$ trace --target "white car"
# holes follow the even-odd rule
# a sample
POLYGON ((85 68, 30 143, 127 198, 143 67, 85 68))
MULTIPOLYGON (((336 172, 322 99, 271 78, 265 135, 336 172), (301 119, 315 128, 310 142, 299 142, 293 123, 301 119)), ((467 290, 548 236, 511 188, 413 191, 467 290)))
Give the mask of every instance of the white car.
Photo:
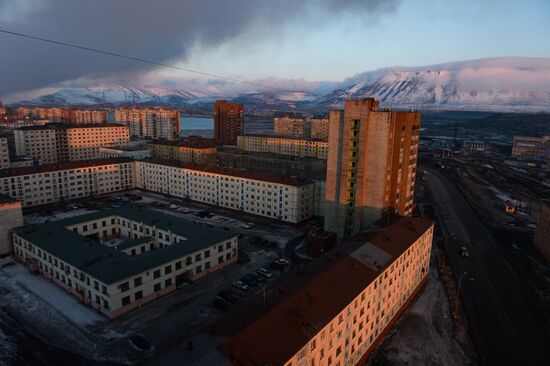
POLYGON ((270 279, 274 276, 273 275, 271 272, 264 268, 259 268, 257 272, 260 275, 268 279, 270 279))
POLYGON ((249 287, 243 282, 239 280, 232 282, 232 286, 244 291, 248 290, 249 287))
POLYGON ((254 227, 256 225, 253 223, 249 223, 251 222, 244 224, 243 227, 247 229, 250 229, 254 227))
POLYGON ((168 207, 171 209, 177 209, 180 207, 178 205, 172 204, 168 207))

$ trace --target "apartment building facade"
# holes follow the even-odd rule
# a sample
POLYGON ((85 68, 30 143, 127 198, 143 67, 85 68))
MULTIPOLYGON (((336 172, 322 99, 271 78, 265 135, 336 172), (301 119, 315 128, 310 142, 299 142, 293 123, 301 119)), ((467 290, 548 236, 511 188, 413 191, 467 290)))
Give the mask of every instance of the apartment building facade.
POLYGON ((128 126, 130 131, 130 135, 134 137, 143 138, 159 139, 174 140, 179 138, 180 132, 180 113, 178 109, 158 108, 130 108, 123 107, 116 108, 114 113, 115 121, 128 126))
POLYGON ((99 148, 110 146, 125 146, 130 142, 130 137, 128 127, 123 125, 109 124, 76 125, 58 124, 46 124, 48 125, 37 127, 25 127, 14 131, 16 154, 30 156, 41 161, 44 164, 48 164, 66 161, 98 159, 99 155, 99 148))
POLYGON ((0 194, 0 217, 2 218, 0 221, 0 257, 10 254, 12 250, 11 229, 22 226, 24 225, 21 201, 2 194, 0 194))
POLYGON ((403 218, 316 276, 302 287, 284 299, 272 309, 223 344, 219 349, 230 364, 243 366, 247 365, 280 365, 289 366, 312 365, 320 366, 343 365, 364 365, 371 353, 381 342, 427 281, 433 233, 433 223, 419 218, 403 218))
POLYGON ((10 159, 9 150, 8 139, 3 137, 0 137, 0 169, 5 169, 10 167, 10 159))
POLYGON ((191 136, 184 139, 171 141, 165 140, 159 140, 153 141, 147 144, 152 159, 156 159, 186 162, 198 164, 208 164, 215 163, 216 157, 216 144, 214 140, 200 137, 198 136, 191 136))
POLYGON ((274 118, 274 133, 277 135, 281 135, 319 139, 328 139, 328 119, 318 118, 298 118, 282 117, 280 118, 274 118))
POLYGON ((252 152, 263 152, 300 157, 312 157, 320 159, 327 159, 328 153, 328 142, 323 140, 297 138, 263 135, 240 135, 237 139, 237 146, 242 150, 252 152))
POLYGON ((336 232, 340 238, 350 236, 366 228, 381 218, 385 214, 396 214, 402 216, 412 215, 414 189, 418 152, 420 112, 397 112, 386 110, 379 110, 377 101, 371 98, 361 100, 346 100, 344 111, 336 110, 330 111, 329 153, 327 164, 325 220, 325 230, 336 232))
POLYGON ((238 254, 238 240, 235 234, 220 230, 207 228, 173 216, 141 208, 129 207, 99 212, 39 225, 27 226, 13 230, 13 244, 15 257, 35 271, 63 287, 82 302, 91 306, 112 319, 174 290, 185 281, 194 281, 235 262, 238 254))
POLYGON ((126 190, 135 187, 133 162, 129 159, 108 159, 106 160, 98 160, 62 163, 6 169, 0 171, 0 193, 21 201, 22 207, 38 206, 67 200, 83 198, 126 190))
POLYGON ((180 165, 169 162, 141 161, 136 163, 136 187, 173 196, 192 200, 260 216, 292 223, 298 223, 307 219, 313 215, 313 205, 314 195, 313 184, 294 178, 279 177, 267 174, 237 170, 212 167, 200 167, 180 165))
POLYGON ((214 109, 214 139, 218 145, 237 145, 237 136, 238 136, 244 133, 244 108, 243 104, 234 104, 230 103, 225 100, 219 100, 215 102, 214 109))
POLYGON ((550 159, 550 136, 536 137, 519 136, 515 136, 513 144, 512 156, 525 159, 550 159))
POLYGON ((108 121, 108 112, 104 110, 81 109, 73 108, 45 107, 46 108, 38 107, 29 108, 22 107, 16 109, 16 116, 23 119, 27 118, 40 119, 46 119, 53 123, 85 124, 106 124, 108 121))

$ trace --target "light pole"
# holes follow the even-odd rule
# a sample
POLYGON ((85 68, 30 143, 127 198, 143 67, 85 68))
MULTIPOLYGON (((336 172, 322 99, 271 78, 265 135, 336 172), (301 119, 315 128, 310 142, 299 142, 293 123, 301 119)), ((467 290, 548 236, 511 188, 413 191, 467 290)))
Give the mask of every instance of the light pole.
MULTIPOLYGON (((458 296, 456 304, 454 313, 456 318, 458 312, 458 308, 460 300, 460 290, 462 282, 462 281, 466 275, 467 276, 468 274, 467 272, 463 272, 460 276, 458 281, 458 285, 457 292, 458 296)), ((471 277, 470 277, 466 277, 465 279, 473 281, 475 279, 471 277)))

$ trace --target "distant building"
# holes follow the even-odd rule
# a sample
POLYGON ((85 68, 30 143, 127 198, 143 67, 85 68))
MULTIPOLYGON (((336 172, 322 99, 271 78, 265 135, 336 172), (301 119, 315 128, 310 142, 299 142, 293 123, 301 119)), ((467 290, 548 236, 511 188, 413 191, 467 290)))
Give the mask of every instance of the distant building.
POLYGON ((16 227, 23 226, 23 219, 21 202, 19 200, 0 194, 0 257, 10 254, 12 251, 11 242, 11 235, 10 230, 16 227))
POLYGON ((276 136, 268 135, 255 135, 250 134, 237 137, 237 145, 239 149, 251 152, 263 152, 300 157, 312 157, 320 159, 327 159, 328 151, 328 143, 326 140, 276 136))
POLYGON ((13 230, 13 242, 15 257, 35 271, 64 288, 82 302, 95 308, 108 317, 113 318, 139 307, 148 302, 173 291, 186 281, 193 281, 234 263, 238 257, 238 239, 234 233, 205 227, 167 214, 141 208, 128 207, 98 212, 38 225, 33 225, 13 230))
POLYGON ((29 118, 40 119, 46 119, 53 123, 85 124, 104 124, 108 122, 108 112, 104 110, 81 109, 73 108, 47 107, 44 108, 40 107, 34 107, 30 108, 22 107, 16 109, 16 117, 23 119, 29 118))
POLYGON ((485 143, 481 141, 464 141, 463 144, 463 148, 465 151, 472 152, 485 152, 487 148, 485 143))
POLYGON ((536 137, 515 136, 513 145, 512 156, 520 158, 533 159, 550 159, 550 136, 536 137))
POLYGON ((30 156, 40 160, 44 164, 55 163, 65 161, 84 160, 97 159, 99 155, 99 148, 107 146, 123 146, 128 144, 130 140, 128 127, 123 125, 112 124, 73 125, 67 124, 49 124, 39 127, 27 127, 14 130, 16 154, 30 156))
POLYGON ((180 113, 178 109, 156 108, 131 108, 121 107, 115 109, 115 122, 129 126, 131 137, 158 139, 174 140, 179 138, 180 132, 180 113))
POLYGON ((16 156, 10 159, 10 168, 16 168, 33 166, 37 166, 41 164, 40 160, 33 158, 35 157, 26 156, 22 155, 24 156, 16 156))
POLYGON ((325 230, 336 232, 340 238, 350 236, 366 228, 381 218, 385 212, 405 216, 412 215, 420 123, 420 112, 398 112, 378 109, 378 101, 372 98, 361 100, 346 100, 344 111, 336 110, 330 111, 329 153, 327 164, 325 222, 325 230))
POLYGON ((534 245, 545 258, 550 262, 550 200, 542 200, 539 206, 539 214, 537 228, 534 237, 534 245))
POLYGON ((3 137, 0 137, 0 169, 10 168, 10 157, 9 152, 8 139, 3 137))
POLYGON ((45 205, 67 200, 78 199, 122 191, 131 188, 135 187, 133 162, 129 159, 107 159, 105 160, 76 161, 36 166, 27 166, 0 170, 0 193, 19 200, 23 207, 29 207, 45 205))
POLYGON ((193 163, 198 164, 214 164, 216 159, 216 142, 212 139, 205 138, 198 136, 190 136, 183 139, 170 141, 164 140, 156 140, 147 144, 152 159, 168 160, 193 163))
POLYGON ((218 145, 237 145, 237 136, 244 133, 243 118, 244 120, 244 108, 243 104, 233 104, 223 100, 219 100, 215 102, 214 109, 214 139, 218 145))
POLYGON ((326 160, 308 157, 285 156, 271 153, 249 152, 231 147, 218 147, 217 158, 217 166, 239 169, 243 169, 263 172, 283 176, 295 176, 304 179, 308 179, 313 176, 324 175, 326 171, 326 160))
POLYGON ((318 139, 327 139, 328 135, 328 119, 310 118, 297 118, 283 117, 281 118, 274 118, 274 133, 277 135, 311 138, 318 139))
POLYGON ((259 317, 219 347, 230 365, 364 365, 370 355, 390 331, 401 315, 411 303, 427 281, 433 233, 433 222, 416 218, 403 218, 349 254, 344 256, 297 290, 286 295, 280 303, 257 312, 259 317))
POLYGON ((133 159, 138 160, 146 159, 150 157, 150 151, 144 146, 122 146, 118 147, 99 147, 98 159, 117 158, 129 158, 133 159))
POLYGON ((0 128, 7 130, 11 130, 28 127, 42 126, 51 122, 47 119, 5 119, 0 122, 0 128))

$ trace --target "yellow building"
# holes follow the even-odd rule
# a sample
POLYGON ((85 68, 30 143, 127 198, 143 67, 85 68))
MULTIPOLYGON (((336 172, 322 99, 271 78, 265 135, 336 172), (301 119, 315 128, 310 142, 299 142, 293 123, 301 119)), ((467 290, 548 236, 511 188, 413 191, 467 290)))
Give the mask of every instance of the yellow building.
POLYGON ((433 223, 419 218, 403 218, 362 245, 350 254, 345 256, 298 289, 223 344, 220 349, 230 364, 242 366, 269 365, 299 366, 364 365, 368 357, 382 340, 421 289, 428 277, 429 264, 433 234, 433 223))
POLYGON ((346 237, 365 229, 386 214, 396 214, 402 216, 412 215, 414 188, 418 152, 420 112, 398 112, 378 109, 378 101, 371 98, 361 100, 346 100, 344 111, 336 110, 330 111, 329 153, 327 164, 325 220, 325 230, 336 232, 339 237, 346 237))
POLYGON ((237 139, 237 145, 241 150, 253 152, 266 152, 284 155, 296 156, 313 157, 321 159, 327 159, 328 151, 328 142, 323 140, 284 137, 265 135, 240 135, 237 139))
POLYGON ((151 158, 156 159, 186 162, 198 164, 204 164, 215 163, 216 157, 216 142, 212 139, 208 139, 197 136, 191 136, 181 140, 167 141, 169 140, 157 140, 147 144, 151 158))

